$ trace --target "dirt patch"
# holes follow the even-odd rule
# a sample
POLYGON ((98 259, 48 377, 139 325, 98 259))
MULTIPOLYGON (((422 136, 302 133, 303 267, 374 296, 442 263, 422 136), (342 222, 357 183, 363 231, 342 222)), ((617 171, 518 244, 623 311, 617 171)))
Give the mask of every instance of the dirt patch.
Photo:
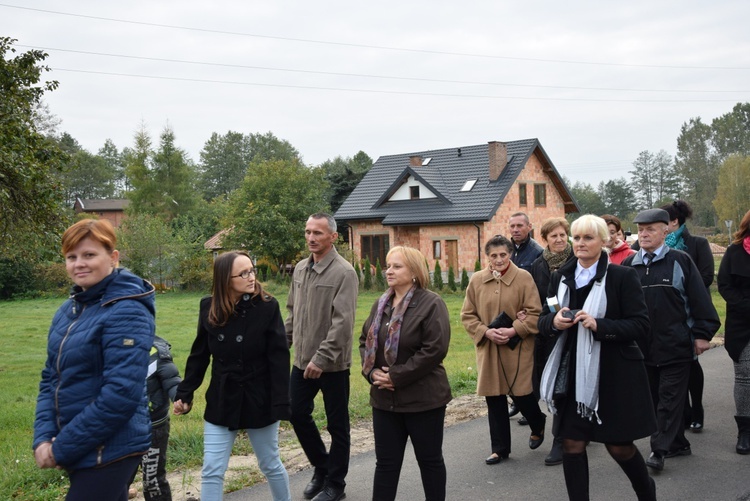
MULTIPOLYGON (((465 395, 453 399, 447 406, 445 423, 446 427, 461 423, 487 414, 486 404, 483 398, 472 395, 465 395)), ((200 468, 182 472, 172 472, 168 476, 172 491, 173 501, 187 501, 191 499, 198 499, 200 495, 200 468)), ((291 428, 288 423, 280 433, 280 442, 281 456, 286 467, 290 474, 310 467, 306 457, 299 445, 291 428)), ((225 480, 225 485, 234 482, 242 483, 245 478, 260 476, 255 456, 251 454, 240 456, 231 456, 229 466, 225 480)), ((374 449, 374 439, 371 420, 355 422, 351 428, 351 452, 352 456, 374 449)), ((140 482, 133 483, 139 492, 135 499, 143 499, 140 482)), ((325 443, 330 446, 330 437, 325 430, 322 434, 325 443)))

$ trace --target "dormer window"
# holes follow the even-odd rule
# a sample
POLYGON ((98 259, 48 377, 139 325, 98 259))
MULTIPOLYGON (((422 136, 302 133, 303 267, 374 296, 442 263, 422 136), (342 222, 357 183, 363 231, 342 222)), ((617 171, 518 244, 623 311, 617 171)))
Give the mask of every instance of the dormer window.
POLYGON ((410 197, 412 200, 419 199, 420 197, 420 193, 419 186, 410 186, 410 197))

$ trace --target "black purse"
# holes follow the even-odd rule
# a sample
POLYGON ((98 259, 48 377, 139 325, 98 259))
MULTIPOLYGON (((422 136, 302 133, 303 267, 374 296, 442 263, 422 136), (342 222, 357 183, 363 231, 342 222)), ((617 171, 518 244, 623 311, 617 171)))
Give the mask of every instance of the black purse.
POLYGON ((570 358, 570 351, 566 350, 561 357, 560 364, 557 372, 553 390, 553 399, 558 400, 567 397, 569 376, 570 358))
MULTIPOLYGON (((502 310, 498 315, 487 327, 495 329, 502 328, 511 328, 513 325, 513 319, 502 310)), ((507 345, 512 351, 516 347, 521 340, 521 338, 516 335, 508 340, 507 345)))

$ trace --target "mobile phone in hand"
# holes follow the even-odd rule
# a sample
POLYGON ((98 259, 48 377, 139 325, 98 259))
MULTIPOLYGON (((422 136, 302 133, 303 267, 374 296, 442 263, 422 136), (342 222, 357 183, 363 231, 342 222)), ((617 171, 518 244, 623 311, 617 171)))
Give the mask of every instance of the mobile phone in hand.
POLYGON ((575 320, 575 316, 580 310, 581 309, 576 309, 574 310, 569 310, 562 312, 562 316, 571 320, 575 320))

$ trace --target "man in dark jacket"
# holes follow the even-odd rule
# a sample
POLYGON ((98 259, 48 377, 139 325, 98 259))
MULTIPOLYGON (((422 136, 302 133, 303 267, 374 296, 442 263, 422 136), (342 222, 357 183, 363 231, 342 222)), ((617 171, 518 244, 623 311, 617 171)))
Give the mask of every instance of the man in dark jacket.
POLYGON ((512 241, 514 245, 511 261, 518 267, 530 273, 532 264, 543 252, 541 245, 531 238, 530 233, 532 229, 532 225, 527 215, 522 212, 517 212, 511 216, 508 223, 512 241))
MULTIPOLYGON (((517 212, 512 214, 509 220, 509 229, 513 246, 511 261, 519 268, 531 273, 532 264, 543 253, 543 248, 531 236, 532 225, 526 213, 522 212, 517 212)), ((514 403, 509 407, 509 416, 514 416, 519 412, 514 403)), ((525 426, 529 423, 524 415, 518 421, 519 425, 525 426)))
POLYGON ((638 224, 638 236, 640 249, 636 254, 625 259, 622 265, 634 267, 639 275, 648 307, 651 326, 649 338, 641 348, 644 353, 657 420, 657 430, 651 437, 652 452, 645 464, 656 470, 663 470, 665 458, 692 454, 690 444, 684 434, 682 415, 693 357, 709 349, 709 342, 720 325, 719 317, 704 286, 698 269, 688 254, 664 245, 668 230, 669 214, 661 209, 648 209, 640 212, 633 221, 638 224))

